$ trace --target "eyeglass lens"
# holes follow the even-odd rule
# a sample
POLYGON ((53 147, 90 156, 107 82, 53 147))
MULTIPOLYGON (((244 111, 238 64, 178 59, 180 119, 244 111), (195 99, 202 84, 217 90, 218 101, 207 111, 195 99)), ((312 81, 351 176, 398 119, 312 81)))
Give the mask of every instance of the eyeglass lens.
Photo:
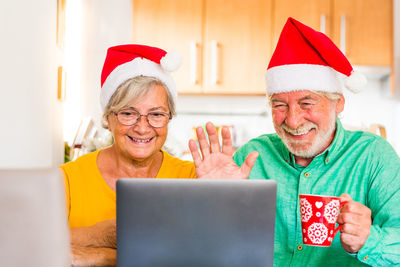
POLYGON ((165 126, 168 122, 170 118, 169 114, 168 113, 160 112, 151 112, 145 115, 143 115, 137 112, 128 110, 123 110, 116 113, 118 121, 122 124, 128 126, 129 126, 133 125, 139 121, 142 116, 146 117, 147 122, 153 127, 157 127, 156 128, 165 126))

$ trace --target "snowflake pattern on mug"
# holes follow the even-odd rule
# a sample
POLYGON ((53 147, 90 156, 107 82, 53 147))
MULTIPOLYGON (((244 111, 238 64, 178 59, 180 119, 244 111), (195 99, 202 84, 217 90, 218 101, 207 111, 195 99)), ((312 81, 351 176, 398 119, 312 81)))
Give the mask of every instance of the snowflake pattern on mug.
POLYGON ((312 205, 305 199, 300 199, 300 203, 301 221, 306 222, 312 217, 313 213, 312 209, 312 205))
POLYGON ((330 223, 335 223, 337 218, 340 206, 340 204, 339 200, 335 200, 337 199, 333 200, 326 205, 324 211, 324 216, 326 220, 330 223))
POLYGON ((313 223, 308 229, 308 236, 313 243, 317 244, 321 244, 327 239, 328 235, 328 230, 326 226, 322 223, 313 223))

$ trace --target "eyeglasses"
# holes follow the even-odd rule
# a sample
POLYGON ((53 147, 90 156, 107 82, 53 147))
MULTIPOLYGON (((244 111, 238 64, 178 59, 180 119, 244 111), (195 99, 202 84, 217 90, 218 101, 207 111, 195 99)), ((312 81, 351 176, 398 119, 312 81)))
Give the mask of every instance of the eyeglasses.
POLYGON ((169 121, 172 118, 170 113, 161 112, 159 111, 149 112, 148 114, 144 115, 141 114, 134 110, 126 109, 128 110, 122 110, 118 112, 113 113, 117 116, 117 120, 122 124, 126 126, 131 126, 135 124, 139 121, 142 116, 146 117, 146 119, 150 126, 157 128, 160 128, 166 125, 169 121))

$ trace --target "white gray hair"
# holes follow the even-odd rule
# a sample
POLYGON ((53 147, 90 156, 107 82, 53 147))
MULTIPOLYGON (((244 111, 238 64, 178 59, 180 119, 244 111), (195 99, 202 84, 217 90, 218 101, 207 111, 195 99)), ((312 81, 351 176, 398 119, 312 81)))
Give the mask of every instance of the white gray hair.
MULTIPOLYGON (((309 91, 318 95, 324 97, 328 98, 330 100, 335 101, 340 99, 341 98, 341 94, 339 93, 335 93, 319 91, 309 90, 309 91)), ((268 102, 269 106, 272 106, 271 103, 272 105, 271 101, 274 94, 272 94, 268 96, 268 102)))

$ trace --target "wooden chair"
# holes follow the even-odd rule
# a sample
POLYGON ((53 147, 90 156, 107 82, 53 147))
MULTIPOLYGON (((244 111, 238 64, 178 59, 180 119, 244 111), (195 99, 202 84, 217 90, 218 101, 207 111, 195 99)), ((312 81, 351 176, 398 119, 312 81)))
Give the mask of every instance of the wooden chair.
POLYGON ((387 138, 386 131, 385 127, 383 125, 379 124, 371 124, 369 128, 368 127, 368 131, 381 136, 382 137, 386 139, 387 138))

